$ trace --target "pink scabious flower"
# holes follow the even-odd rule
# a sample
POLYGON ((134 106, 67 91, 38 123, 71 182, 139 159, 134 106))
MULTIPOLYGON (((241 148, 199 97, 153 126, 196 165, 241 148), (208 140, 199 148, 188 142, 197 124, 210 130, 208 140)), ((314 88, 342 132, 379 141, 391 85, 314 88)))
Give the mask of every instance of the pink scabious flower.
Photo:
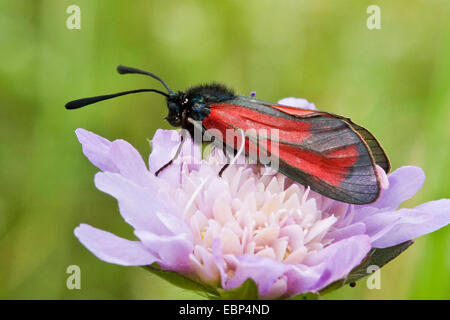
MULTIPOLYGON (((375 263, 380 267, 411 245, 411 239, 436 230, 447 225, 450 220, 450 199, 427 202, 412 209, 397 209, 402 202, 412 197, 423 185, 425 177, 421 168, 410 166, 401 167, 388 176, 379 168, 383 181, 383 189, 380 198, 374 203, 366 205, 351 205, 327 198, 269 168, 252 165, 230 165, 220 178, 218 174, 224 162, 224 153, 216 149, 203 159, 200 147, 187 138, 177 159, 156 177, 155 172, 173 158, 181 141, 179 132, 174 130, 157 130, 151 142, 152 146, 148 168, 140 155, 128 142, 121 140, 110 141, 83 129, 77 129, 76 134, 88 159, 102 171, 95 175, 95 184, 98 189, 118 199, 120 213, 126 222, 131 225, 138 240, 127 240, 83 223, 75 229, 75 234, 83 245, 99 258, 107 262, 127 266, 147 266, 167 279, 167 275, 177 276, 196 285, 195 290, 203 290, 211 298, 240 297, 226 294, 248 285, 254 292, 250 298, 272 299, 293 297, 308 293, 317 294, 333 284, 343 285, 367 274, 363 268, 375 263)), ((279 104, 315 109, 314 105, 303 99, 285 98, 279 104)))

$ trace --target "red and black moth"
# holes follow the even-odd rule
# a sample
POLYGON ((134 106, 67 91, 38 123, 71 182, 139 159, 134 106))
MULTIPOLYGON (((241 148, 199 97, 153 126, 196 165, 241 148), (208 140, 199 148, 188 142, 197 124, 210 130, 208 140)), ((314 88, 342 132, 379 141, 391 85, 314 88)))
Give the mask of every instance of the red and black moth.
MULTIPOLYGON (((277 153, 270 156, 278 161, 277 170, 292 179, 327 197, 343 202, 355 204, 365 204, 374 202, 379 196, 381 187, 376 165, 380 166, 384 171, 389 172, 390 168, 389 160, 377 139, 366 129, 354 123, 348 118, 325 112, 278 105, 251 97, 235 95, 233 91, 220 84, 210 84, 193 87, 185 92, 173 92, 162 79, 151 73, 130 67, 120 66, 117 69, 120 74, 132 73, 148 75, 160 81, 168 91, 167 93, 154 89, 141 89, 122 92, 114 94, 80 99, 66 103, 66 109, 76 109, 100 101, 128 94, 140 92, 156 92, 166 97, 169 114, 166 118, 172 126, 181 127, 189 131, 192 137, 195 130, 204 131, 214 129, 223 134, 214 138, 222 139, 227 136, 225 131, 230 129, 246 132, 252 129, 278 130, 279 137, 277 153)), ((245 135, 245 152, 247 156, 258 157, 258 142, 245 135)), ((221 141, 228 147, 236 150, 236 145, 227 141, 221 141)), ((158 173, 170 163, 160 169, 158 173)))

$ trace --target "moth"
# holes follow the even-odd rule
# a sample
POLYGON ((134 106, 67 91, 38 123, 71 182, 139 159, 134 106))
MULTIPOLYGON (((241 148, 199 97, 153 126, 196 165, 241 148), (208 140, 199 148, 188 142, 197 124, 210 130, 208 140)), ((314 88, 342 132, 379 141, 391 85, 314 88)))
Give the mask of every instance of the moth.
MULTIPOLYGON (((185 128, 192 134, 197 130, 203 131, 220 132, 215 137, 228 148, 232 149, 236 152, 239 147, 226 139, 226 130, 235 130, 244 134, 245 146, 244 150, 246 155, 258 159, 261 139, 255 139, 249 134, 245 134, 253 129, 277 130, 278 134, 277 149, 269 151, 271 156, 277 163, 276 169, 288 177, 327 197, 340 201, 353 204, 366 204, 374 202, 379 197, 381 188, 379 175, 376 164, 388 173, 390 169, 389 159, 377 139, 366 129, 356 124, 346 117, 327 112, 286 106, 257 99, 252 96, 235 95, 234 91, 221 84, 214 83, 192 87, 186 91, 174 91, 159 77, 152 73, 131 67, 118 66, 117 71, 121 74, 143 74, 158 80, 166 89, 168 93, 155 89, 140 89, 74 100, 66 104, 66 109, 77 109, 101 101, 129 94, 141 92, 154 92, 165 96, 169 113, 166 119, 172 126, 185 128)), ((265 147, 272 142, 268 134, 265 138, 265 147)), ((173 161, 171 161, 155 173, 157 174, 173 161)))

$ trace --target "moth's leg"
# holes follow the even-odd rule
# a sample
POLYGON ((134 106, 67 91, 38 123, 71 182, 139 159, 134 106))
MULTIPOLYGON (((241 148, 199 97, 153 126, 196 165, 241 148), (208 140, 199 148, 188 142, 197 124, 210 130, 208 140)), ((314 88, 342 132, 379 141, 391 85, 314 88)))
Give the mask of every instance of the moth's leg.
POLYGON ((174 160, 178 157, 181 152, 183 144, 185 140, 185 136, 184 131, 182 131, 181 140, 180 144, 174 157, 168 162, 155 172, 155 176, 158 176, 159 172, 160 173, 166 168, 173 163, 174 160))
POLYGON ((223 172, 228 168, 229 164, 230 163, 228 163, 224 165, 219 172, 219 177, 222 177, 223 172))
POLYGON ((227 161, 227 163, 223 166, 219 172, 218 176, 221 177, 222 177, 223 172, 229 167, 231 160, 227 151, 227 148, 225 143, 223 143, 222 150, 226 157, 227 161))
MULTIPOLYGON (((223 151, 227 159, 227 163, 223 166, 219 172, 219 177, 222 177, 223 172, 224 172, 229 165, 231 160, 229 157, 228 153, 226 151, 226 145, 224 142, 222 146, 223 150, 223 151)), ((196 121, 194 121, 194 120, 190 118, 186 118, 186 121, 192 124, 195 129, 203 131, 204 129, 203 127, 198 124, 202 122, 196 121)), ((213 143, 215 143, 214 141, 213 143)))

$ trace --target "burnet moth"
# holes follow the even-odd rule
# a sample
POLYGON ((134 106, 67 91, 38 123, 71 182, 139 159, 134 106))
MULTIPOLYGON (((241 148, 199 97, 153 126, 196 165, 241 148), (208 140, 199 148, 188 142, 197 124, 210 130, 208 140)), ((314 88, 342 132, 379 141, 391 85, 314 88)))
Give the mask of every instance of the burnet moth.
MULTIPOLYGON (((130 67, 118 66, 117 71, 121 74, 144 74, 157 80, 167 89, 167 93, 154 89, 142 89, 120 92, 115 94, 79 99, 66 104, 66 109, 77 109, 101 101, 128 94, 142 92, 155 92, 166 97, 169 113, 166 119, 172 126, 184 128, 191 133, 192 138, 197 131, 203 133, 207 130, 217 140, 228 148, 237 152, 239 145, 235 143, 235 136, 228 140, 226 131, 240 132, 245 142, 244 152, 247 156, 260 161, 260 153, 263 148, 270 154, 270 166, 292 179, 327 197, 343 202, 355 204, 365 204, 374 202, 380 194, 380 177, 376 168, 376 164, 389 173, 390 164, 387 156, 376 138, 366 129, 354 123, 348 118, 327 112, 291 107, 268 102, 250 97, 237 95, 231 90, 220 84, 210 84, 193 87, 185 92, 175 92, 159 77, 149 72, 130 67), (277 132, 277 141, 269 134, 262 137, 255 137, 252 133, 255 129, 267 132, 277 132), (276 144, 276 148, 269 147, 276 144)), ((171 161, 155 173, 159 174, 171 161)), ((220 172, 226 169, 226 164, 220 172)))

